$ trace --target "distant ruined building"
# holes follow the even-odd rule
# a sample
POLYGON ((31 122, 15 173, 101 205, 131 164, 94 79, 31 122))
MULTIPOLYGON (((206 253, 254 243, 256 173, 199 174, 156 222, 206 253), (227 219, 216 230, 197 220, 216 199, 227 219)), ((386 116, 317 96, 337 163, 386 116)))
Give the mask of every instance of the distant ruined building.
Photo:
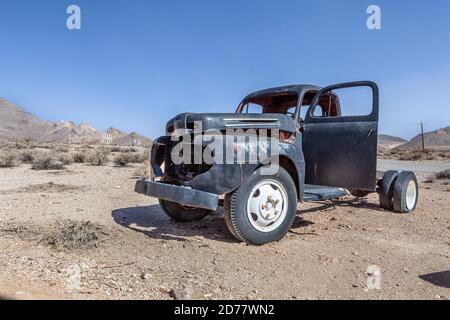
POLYGON ((109 133, 105 132, 103 135, 103 144, 108 145, 112 145, 113 141, 113 138, 111 133, 109 133))
POLYGON ((140 140, 139 139, 135 139, 135 137, 132 141, 132 146, 140 146, 141 144, 140 140))

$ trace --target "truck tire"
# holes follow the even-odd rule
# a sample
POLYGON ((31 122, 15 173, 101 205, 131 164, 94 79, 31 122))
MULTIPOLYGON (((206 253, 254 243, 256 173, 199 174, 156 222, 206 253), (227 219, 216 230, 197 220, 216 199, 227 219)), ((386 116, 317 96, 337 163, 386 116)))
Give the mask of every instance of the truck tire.
POLYGON ((400 213, 409 213, 413 212, 416 208, 418 201, 419 191, 417 179, 414 173, 407 171, 402 171, 399 175, 395 182, 393 200, 394 211, 400 213))
POLYGON ((394 188, 395 182, 399 174, 397 171, 392 171, 392 170, 384 173, 381 183, 380 189, 379 192, 379 197, 380 207, 384 209, 392 211, 393 209, 393 198, 394 188))
POLYGON ((234 228, 232 224, 230 214, 229 214, 231 203, 232 194, 228 194, 225 196, 224 203, 224 217, 226 224, 227 227, 231 234, 237 239, 243 242, 244 240, 240 238, 238 234, 234 231, 234 228))
POLYGON ((165 213, 172 219, 179 222, 190 222, 200 220, 212 212, 206 209, 196 208, 192 208, 180 205, 181 204, 160 199, 159 202, 161 207, 165 213))
POLYGON ((227 197, 229 201, 229 205, 225 205, 224 210, 225 220, 231 233, 240 241, 255 245, 260 245, 272 242, 277 241, 284 237, 291 227, 294 221, 296 215, 297 199, 296 187, 288 172, 280 167, 278 174, 270 176, 261 175, 261 167, 252 174, 243 182, 239 188, 227 197))

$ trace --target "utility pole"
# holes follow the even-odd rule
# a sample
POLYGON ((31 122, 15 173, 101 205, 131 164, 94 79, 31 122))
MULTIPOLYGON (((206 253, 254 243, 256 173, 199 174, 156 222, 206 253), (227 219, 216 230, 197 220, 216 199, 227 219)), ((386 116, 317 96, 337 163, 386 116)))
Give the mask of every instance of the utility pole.
POLYGON ((425 148, 424 133, 424 126, 423 122, 420 123, 421 127, 421 131, 422 145, 422 150, 424 154, 425 152, 425 148))

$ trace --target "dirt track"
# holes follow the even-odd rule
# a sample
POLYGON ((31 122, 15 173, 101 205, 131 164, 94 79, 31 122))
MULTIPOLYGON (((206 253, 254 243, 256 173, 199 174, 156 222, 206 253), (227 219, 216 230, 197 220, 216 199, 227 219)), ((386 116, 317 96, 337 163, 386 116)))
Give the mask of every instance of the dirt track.
POLYGON ((70 165, 69 171, 43 172, 32 171, 26 164, 18 168, 0 170, 0 246, 0 296, 17 299, 49 298, 118 299, 170 299, 169 290, 182 284, 192 288, 192 297, 200 299, 332 299, 450 299, 450 193, 443 183, 421 184, 419 208, 415 214, 401 215, 390 213, 379 209, 377 195, 371 195, 365 202, 350 198, 338 201, 299 205, 299 215, 291 232, 281 242, 260 247, 249 246, 237 242, 228 232, 220 213, 213 214, 203 221, 187 224, 174 223, 164 216, 154 199, 133 193, 135 168, 93 167, 85 165, 70 165), (88 220, 105 227, 105 239, 95 248, 83 250, 56 250, 27 236, 26 230, 47 230, 63 219, 88 220), (382 273, 381 290, 366 290, 366 271, 369 265, 379 265, 382 273), (49 182, 56 184, 51 188, 35 187, 49 182))

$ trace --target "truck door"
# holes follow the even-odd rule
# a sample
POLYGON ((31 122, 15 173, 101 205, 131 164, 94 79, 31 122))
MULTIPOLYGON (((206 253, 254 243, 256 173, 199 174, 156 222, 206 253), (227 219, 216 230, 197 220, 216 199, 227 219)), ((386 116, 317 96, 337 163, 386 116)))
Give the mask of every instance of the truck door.
POLYGON ((376 191, 377 142, 379 107, 379 91, 377 85, 371 81, 346 83, 330 86, 319 91, 312 100, 304 119, 303 148, 306 168, 305 177, 305 183, 309 184, 372 191, 376 191), (366 99, 361 98, 364 94, 366 99))

